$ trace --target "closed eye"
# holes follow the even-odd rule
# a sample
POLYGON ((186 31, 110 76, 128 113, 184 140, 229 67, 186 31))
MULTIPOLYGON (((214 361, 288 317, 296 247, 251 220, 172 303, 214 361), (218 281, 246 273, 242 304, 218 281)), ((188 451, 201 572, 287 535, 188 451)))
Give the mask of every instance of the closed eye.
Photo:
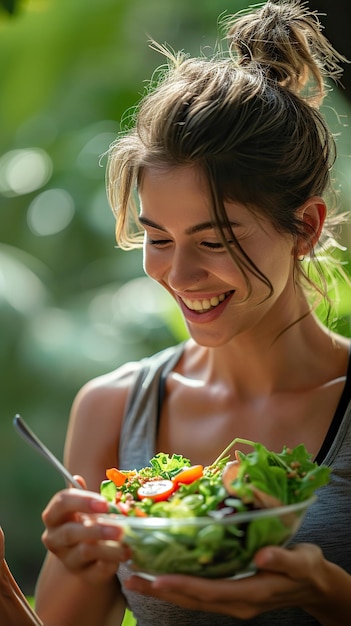
POLYGON ((201 245, 204 247, 212 249, 221 249, 224 247, 222 243, 218 242, 201 241, 201 245))
POLYGON ((146 243, 150 245, 156 246, 160 246, 161 247, 170 243, 171 241, 172 240, 162 239, 153 239, 149 237, 146 238, 146 243))
MULTIPOLYGON (((225 249, 225 247, 223 243, 219 242, 202 241, 201 244, 201 246, 214 250, 221 250, 225 249)), ((229 246, 233 244, 233 241, 231 240, 227 242, 229 246)))

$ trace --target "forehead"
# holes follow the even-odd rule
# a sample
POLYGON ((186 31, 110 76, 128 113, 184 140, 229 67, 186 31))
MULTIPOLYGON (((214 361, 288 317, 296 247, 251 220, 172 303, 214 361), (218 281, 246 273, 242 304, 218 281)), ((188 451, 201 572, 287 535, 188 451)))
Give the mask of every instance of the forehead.
POLYGON ((156 228, 167 232, 193 234, 199 230, 213 228, 217 222, 214 213, 208 186, 204 176, 198 168, 186 166, 180 167, 156 168, 149 168, 144 172, 142 183, 139 188, 140 206, 140 220, 145 228, 156 228))
POLYGON ((140 177, 138 187, 138 192, 141 198, 151 193, 161 193, 171 189, 176 189, 181 193, 198 194, 209 199, 209 186, 203 172, 199 167, 192 165, 182 165, 178 166, 157 166, 144 168, 140 177))
POLYGON ((254 219, 253 213, 243 204, 235 201, 223 202, 219 199, 221 207, 218 212, 214 208, 214 199, 204 172, 199 167, 191 166, 153 167, 144 168, 138 190, 140 201, 141 215, 161 224, 175 222, 187 226, 210 220, 214 224, 224 224, 224 216, 234 223, 238 221, 242 222, 254 219))
POLYGON ((139 188, 140 208, 140 217, 146 219, 149 224, 153 223, 158 225, 165 230, 181 229, 186 231, 193 228, 195 224, 215 222, 213 217, 214 213, 208 186, 205 178, 199 168, 188 166, 181 166, 177 167, 152 167, 145 169, 139 188))

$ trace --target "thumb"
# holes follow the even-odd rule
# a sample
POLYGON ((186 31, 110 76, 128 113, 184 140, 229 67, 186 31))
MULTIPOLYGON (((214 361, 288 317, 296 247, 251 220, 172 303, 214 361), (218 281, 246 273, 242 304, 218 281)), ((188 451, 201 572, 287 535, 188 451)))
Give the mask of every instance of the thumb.
POLYGON ((297 579, 302 577, 315 568, 322 557, 322 552, 318 546, 306 543, 304 544, 297 544, 289 548, 283 548, 270 546, 259 550, 255 556, 254 560, 257 567, 262 570, 284 574, 293 579, 297 579))

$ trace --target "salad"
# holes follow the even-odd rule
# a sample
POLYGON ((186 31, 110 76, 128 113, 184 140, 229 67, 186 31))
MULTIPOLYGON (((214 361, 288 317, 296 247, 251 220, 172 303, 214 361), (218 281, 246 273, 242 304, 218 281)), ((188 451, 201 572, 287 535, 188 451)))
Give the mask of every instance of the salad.
POLYGON ((284 446, 280 453, 271 452, 262 444, 236 438, 210 466, 193 465, 189 459, 177 454, 158 453, 152 458, 148 467, 127 471, 112 468, 106 469, 106 479, 101 483, 100 492, 110 502, 110 515, 124 527, 124 542, 130 546, 133 565, 137 569, 153 573, 177 572, 210 577, 229 576, 246 570, 257 550, 265 545, 286 543, 296 531, 307 508, 314 500, 314 491, 329 482, 330 470, 313 462, 310 455, 302 444, 292 449, 284 446), (230 461, 229 452, 237 443, 252 446, 252 451, 246 454, 236 449, 234 461, 230 461))

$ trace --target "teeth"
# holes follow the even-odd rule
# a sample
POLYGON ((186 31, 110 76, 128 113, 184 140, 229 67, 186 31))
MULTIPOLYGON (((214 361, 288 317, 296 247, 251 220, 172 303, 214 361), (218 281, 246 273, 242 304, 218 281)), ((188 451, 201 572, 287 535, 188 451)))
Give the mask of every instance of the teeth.
POLYGON ((198 312, 204 312, 219 305, 222 301, 223 302, 228 294, 220 294, 219 296, 215 296, 210 299, 196 300, 191 300, 184 298, 182 299, 184 303, 189 309, 194 310, 198 312))

